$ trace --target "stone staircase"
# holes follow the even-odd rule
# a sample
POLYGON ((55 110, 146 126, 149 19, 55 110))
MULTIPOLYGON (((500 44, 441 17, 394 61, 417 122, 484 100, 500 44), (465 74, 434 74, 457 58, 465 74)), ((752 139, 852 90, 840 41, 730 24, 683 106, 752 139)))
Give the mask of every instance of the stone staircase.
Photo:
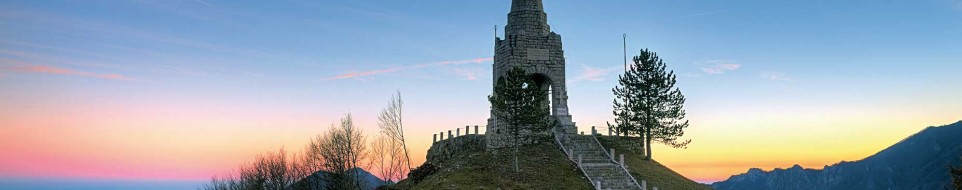
POLYGON ((642 188, 609 154, 591 135, 579 135, 560 132, 556 132, 555 137, 557 142, 568 155, 571 160, 575 162, 588 178, 596 189, 629 190, 637 190, 642 188), (600 181, 600 187, 597 186, 600 181))

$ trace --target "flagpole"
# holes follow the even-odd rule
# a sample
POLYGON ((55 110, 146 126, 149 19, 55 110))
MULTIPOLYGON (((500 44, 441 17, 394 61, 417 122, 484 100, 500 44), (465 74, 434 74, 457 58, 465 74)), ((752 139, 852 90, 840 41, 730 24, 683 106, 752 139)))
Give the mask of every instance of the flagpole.
MULTIPOLYGON (((624 76, 626 78, 628 77, 627 56, 626 35, 626 33, 623 33, 623 56, 624 76)), ((625 106, 628 106, 628 95, 631 93, 627 90, 629 90, 627 86, 625 86, 626 94, 624 101, 625 106)), ((624 126, 628 125, 627 117, 624 122, 624 126)), ((618 130, 618 135, 621 136, 621 132, 623 132, 622 130, 618 130)), ((627 132, 625 130, 625 136, 627 136, 627 132)))

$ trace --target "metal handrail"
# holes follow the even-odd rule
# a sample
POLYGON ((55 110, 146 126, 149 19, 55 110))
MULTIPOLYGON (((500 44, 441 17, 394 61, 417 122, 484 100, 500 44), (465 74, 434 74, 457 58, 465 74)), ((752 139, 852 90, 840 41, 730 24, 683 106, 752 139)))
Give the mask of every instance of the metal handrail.
MULTIPOLYGON (((564 153, 566 158, 567 158, 574 163, 575 163, 575 165, 579 167, 579 169, 592 186, 595 186, 595 184, 592 180, 590 176, 586 173, 581 163, 579 163, 573 159, 573 150, 570 156, 568 151, 569 150, 565 148, 563 143, 559 139, 562 134, 557 132, 554 132, 555 139, 559 146, 562 150, 564 153)), ((596 189, 601 187, 597 186, 596 189)))
POLYGON ((624 162, 620 164, 614 161, 614 159, 613 155, 610 155, 603 145, 600 142, 594 134, 592 134, 592 140, 593 138, 598 145, 598 146, 602 148, 606 155, 610 156, 610 161, 622 168, 626 175, 635 183, 638 188, 644 190, 634 177, 632 176, 625 166, 624 162))

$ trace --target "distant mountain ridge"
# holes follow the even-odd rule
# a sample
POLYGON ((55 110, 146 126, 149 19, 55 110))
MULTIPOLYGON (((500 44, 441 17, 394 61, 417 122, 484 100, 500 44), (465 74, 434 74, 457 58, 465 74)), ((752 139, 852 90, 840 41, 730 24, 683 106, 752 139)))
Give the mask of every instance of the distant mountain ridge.
POLYGON ((728 180, 712 183, 712 187, 719 190, 786 189, 823 189, 827 190, 844 189, 941 189, 949 184, 949 175, 945 164, 959 165, 962 151, 962 120, 955 123, 943 126, 926 128, 873 155, 859 161, 849 162, 843 161, 820 169, 805 169, 798 165, 785 169, 775 169, 771 171, 763 171, 757 168, 752 168, 746 173, 731 176, 728 180))
MULTIPOLYGON (((347 172, 352 173, 356 170, 358 175, 360 177, 361 185, 363 190, 372 190, 379 186, 392 184, 392 183, 384 181, 373 174, 368 172, 363 169, 359 168, 355 168, 347 172)), ((321 190, 325 189, 324 187, 327 171, 318 171, 313 174, 303 179, 296 182, 296 184, 307 183, 316 183, 319 187, 315 189, 321 190)))

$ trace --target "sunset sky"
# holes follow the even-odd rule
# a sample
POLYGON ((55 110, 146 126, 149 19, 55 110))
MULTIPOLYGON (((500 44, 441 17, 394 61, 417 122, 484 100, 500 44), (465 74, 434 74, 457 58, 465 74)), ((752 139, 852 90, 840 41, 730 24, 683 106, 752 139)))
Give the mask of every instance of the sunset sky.
MULTIPOLYGON (((121 182, 153 188, 158 182, 190 189, 210 178, 248 162, 257 154, 284 148, 294 151, 349 112, 368 135, 377 132, 376 116, 397 89, 401 91, 405 104, 405 124, 414 164, 422 163, 433 133, 470 125, 483 125, 489 116, 486 96, 490 94, 495 25, 504 26, 511 1, 401 1, 379 0, 351 1, 237 1, 215 0, 127 1, 7 1, 0 2, 0 186, 13 187, 19 184, 43 184, 56 188, 56 184, 74 182, 98 189, 96 184, 121 182)), ((795 165, 817 168, 843 160, 857 160, 872 154, 928 126, 946 125, 962 119, 962 0, 883 1, 770 1, 742 2, 688 1, 546 1, 545 6, 551 28, 562 36, 566 55, 570 113, 583 131, 611 120, 612 88, 622 66, 622 34, 626 32, 629 56, 644 48, 657 52, 678 76, 678 86, 687 98, 685 107, 691 124, 684 137, 693 140, 686 150, 655 146, 654 158, 691 179, 705 183, 721 180, 755 167, 767 170, 795 165)))

